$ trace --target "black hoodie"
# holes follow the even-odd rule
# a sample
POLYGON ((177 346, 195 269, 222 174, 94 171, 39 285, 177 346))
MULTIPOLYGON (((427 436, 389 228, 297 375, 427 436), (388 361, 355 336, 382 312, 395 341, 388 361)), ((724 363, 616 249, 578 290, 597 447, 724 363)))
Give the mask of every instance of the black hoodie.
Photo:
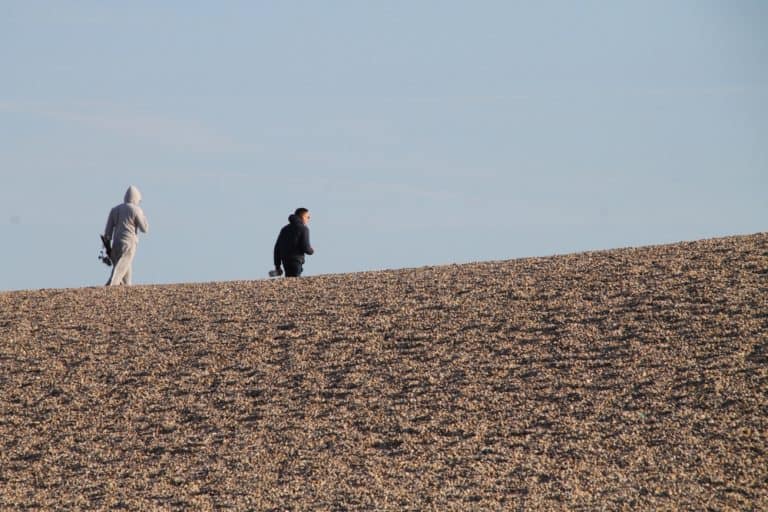
POLYGON ((298 216, 291 214, 288 219, 289 223, 281 229, 274 248, 274 264, 276 268, 280 266, 282 260, 295 261, 303 264, 305 260, 304 254, 312 255, 314 251, 310 244, 309 229, 298 216))

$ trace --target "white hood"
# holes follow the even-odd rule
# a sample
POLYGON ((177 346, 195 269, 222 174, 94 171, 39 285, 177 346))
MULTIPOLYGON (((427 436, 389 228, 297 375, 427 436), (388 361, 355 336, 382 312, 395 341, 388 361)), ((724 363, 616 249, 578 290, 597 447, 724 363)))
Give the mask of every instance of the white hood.
POLYGON ((132 185, 127 189, 124 198, 124 202, 128 204, 133 204, 138 205, 141 200, 141 194, 138 188, 132 185))

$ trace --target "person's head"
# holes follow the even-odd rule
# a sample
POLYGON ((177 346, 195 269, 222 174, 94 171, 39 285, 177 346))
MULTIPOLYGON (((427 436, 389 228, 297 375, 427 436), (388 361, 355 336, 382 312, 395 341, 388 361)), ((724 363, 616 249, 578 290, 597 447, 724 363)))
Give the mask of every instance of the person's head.
POLYGON ((300 207, 295 210, 294 215, 301 220, 304 224, 308 223, 311 217, 310 218, 309 210, 306 208, 300 207))
POLYGON ((141 201, 141 194, 138 188, 132 185, 131 185, 126 192, 124 198, 124 203, 134 204, 138 205, 141 201))

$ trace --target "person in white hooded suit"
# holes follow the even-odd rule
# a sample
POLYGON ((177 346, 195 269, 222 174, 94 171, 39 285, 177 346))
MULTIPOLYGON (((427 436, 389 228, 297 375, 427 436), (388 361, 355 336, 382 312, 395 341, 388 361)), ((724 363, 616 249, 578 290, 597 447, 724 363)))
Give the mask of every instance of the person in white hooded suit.
POLYGON ((113 264, 111 276, 107 284, 109 286, 122 284, 131 285, 132 264, 138 242, 138 231, 148 233, 148 220, 139 205, 141 198, 141 192, 134 186, 130 186, 125 194, 124 203, 113 207, 109 214, 104 234, 106 238, 111 240, 112 245, 111 258, 113 264))

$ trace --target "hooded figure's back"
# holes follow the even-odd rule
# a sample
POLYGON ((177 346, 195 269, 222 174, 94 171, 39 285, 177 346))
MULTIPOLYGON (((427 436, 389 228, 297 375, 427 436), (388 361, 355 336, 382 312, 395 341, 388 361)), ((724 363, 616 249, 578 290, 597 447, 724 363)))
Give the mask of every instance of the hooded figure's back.
POLYGON ((123 203, 114 207, 110 212, 105 230, 105 237, 111 238, 113 246, 124 245, 132 245, 138 243, 137 230, 146 233, 148 230, 148 222, 144 213, 138 204, 141 200, 141 192, 134 186, 130 186, 126 192, 123 203))
POLYGON ((139 190, 134 186, 130 186, 125 194, 124 203, 116 206, 110 211, 104 234, 105 237, 112 240, 112 249, 111 256, 113 264, 112 273, 107 285, 131 285, 132 263, 138 242, 138 231, 148 232, 148 222, 139 204, 141 197, 139 190))

